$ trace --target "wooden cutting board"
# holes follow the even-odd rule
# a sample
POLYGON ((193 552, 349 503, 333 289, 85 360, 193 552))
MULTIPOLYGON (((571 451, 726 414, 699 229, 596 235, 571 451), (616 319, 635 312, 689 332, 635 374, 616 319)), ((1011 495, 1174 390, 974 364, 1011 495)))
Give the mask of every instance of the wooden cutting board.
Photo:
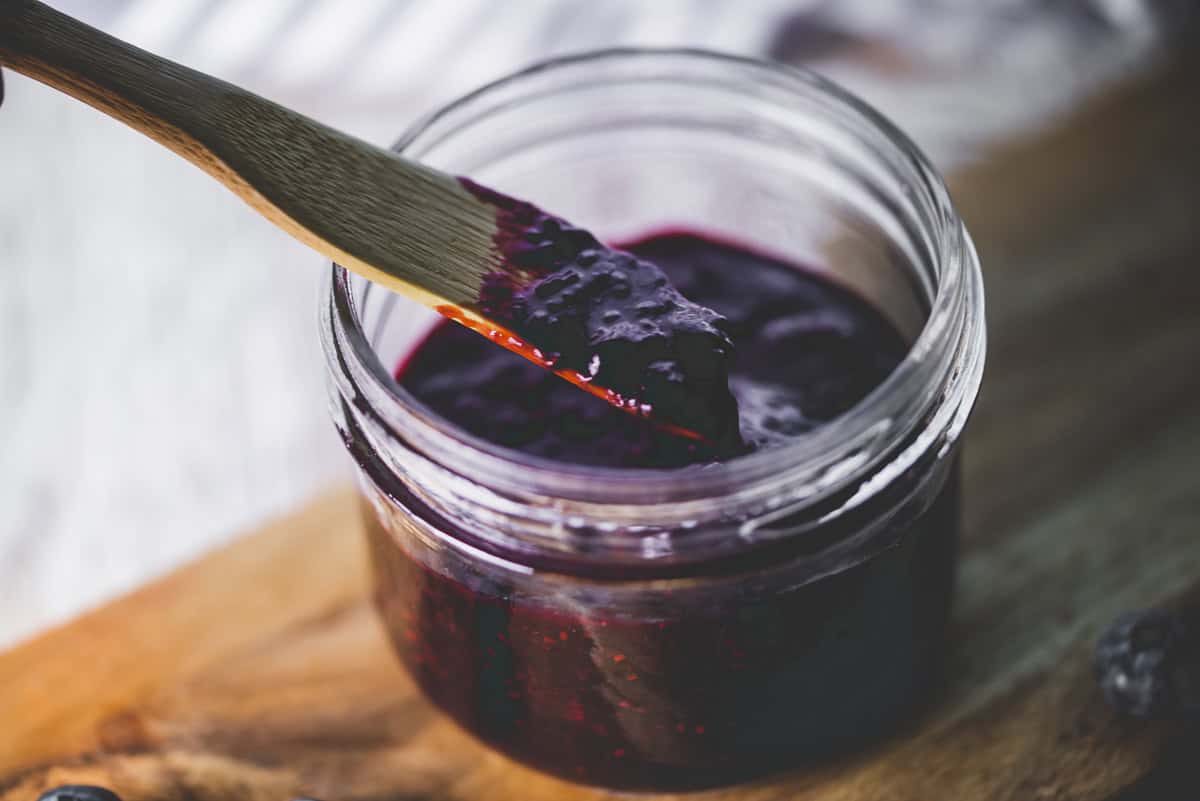
MULTIPOLYGON (((1160 603, 1200 605, 1200 146, 1200 71, 1195 61, 1172 66, 1087 108, 1046 136, 1008 147, 951 182, 985 261, 992 337, 987 378, 966 449, 967 531, 946 686, 933 706, 903 734, 853 758, 700 797, 741 801, 808 800, 867 801, 1195 798, 1200 782, 1200 732, 1169 724, 1122 721, 1108 711, 1090 677, 1089 658, 1094 637, 1122 610, 1160 603)), ((605 792, 566 784, 513 764, 479 746, 426 704, 394 662, 368 603, 365 557, 352 491, 341 490, 117 602, 0 656, 0 800, 31 801, 48 786, 69 782, 109 784, 128 800, 263 801, 309 795, 334 801, 442 799, 528 801, 606 798, 605 792)))

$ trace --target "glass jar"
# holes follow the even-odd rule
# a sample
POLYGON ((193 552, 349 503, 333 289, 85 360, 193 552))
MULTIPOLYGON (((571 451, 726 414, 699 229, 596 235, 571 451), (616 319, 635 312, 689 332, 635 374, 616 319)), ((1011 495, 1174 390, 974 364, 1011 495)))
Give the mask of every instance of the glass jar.
POLYGON ((586 467, 542 460, 479 440, 436 415, 397 384, 391 370, 421 342, 436 316, 335 266, 322 321, 334 418, 358 469, 379 609, 399 657, 428 698, 478 739, 522 762, 575 781, 612 787, 663 790, 717 785, 803 763, 882 735, 915 706, 935 674, 951 597, 959 514, 956 448, 979 387, 986 344, 978 257, 937 175, 913 144, 883 118, 847 93, 806 71, 702 52, 621 50, 561 59, 479 89, 415 126, 397 145, 403 154, 531 201, 617 242, 662 227, 678 227, 763 246, 789 262, 809 264, 868 299, 908 337, 912 350, 886 381, 849 412, 789 444, 700 469, 677 471, 586 467))

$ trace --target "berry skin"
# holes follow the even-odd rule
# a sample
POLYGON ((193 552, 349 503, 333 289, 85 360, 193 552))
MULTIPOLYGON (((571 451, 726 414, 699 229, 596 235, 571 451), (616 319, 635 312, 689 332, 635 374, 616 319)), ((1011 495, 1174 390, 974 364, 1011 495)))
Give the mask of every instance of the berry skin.
POLYGON ((65 785, 46 792, 39 797, 37 801, 122 801, 113 791, 101 787, 85 785, 65 785))
POLYGON ((1117 619, 1097 643, 1093 664, 1097 680, 1108 702, 1121 713, 1137 718, 1200 718, 1200 633, 1177 616, 1161 610, 1147 610, 1124 615, 1117 619))

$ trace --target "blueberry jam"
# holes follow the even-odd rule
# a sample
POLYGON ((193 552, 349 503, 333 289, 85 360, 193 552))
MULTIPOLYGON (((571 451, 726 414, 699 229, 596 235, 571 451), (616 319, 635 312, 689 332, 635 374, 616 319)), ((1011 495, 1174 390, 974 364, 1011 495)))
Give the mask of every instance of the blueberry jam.
MULTIPOLYGON (((798 766, 880 736, 896 726, 933 682, 950 602, 959 514, 957 471, 953 462, 916 462, 868 500, 826 521, 827 505, 777 523, 786 530, 814 523, 808 534, 747 551, 738 560, 661 574, 606 573, 564 555, 551 565, 487 543, 438 512, 389 471, 352 423, 346 440, 368 481, 365 516, 376 581, 376 601, 397 653, 426 696, 471 734, 519 761, 574 781, 617 788, 665 791, 714 786, 798 766), (523 565, 504 568, 483 550, 523 565)), ((397 380, 429 408, 477 436, 532 456, 593 466, 696 469, 753 450, 776 447, 848 410, 888 376, 905 354, 904 342, 884 318, 860 298, 814 274, 744 248, 677 231, 626 245, 630 257, 653 264, 682 296, 720 316, 706 319, 737 347, 729 367, 729 390, 736 399, 737 443, 684 436, 621 411, 458 325, 439 324, 399 368, 397 380)), ((636 319, 638 301, 619 310, 636 319)))
MULTIPOLYGON (((375 580, 375 601, 396 653, 426 697, 470 734, 514 759, 572 781, 620 789, 668 791, 713 787, 796 768, 861 747, 894 730, 935 685, 952 592, 959 516, 957 473, 952 470, 946 483, 906 508, 888 535, 895 543, 877 554, 814 580, 793 583, 788 568, 752 570, 718 581, 703 576, 647 585, 626 581, 610 595, 605 580, 553 575, 545 582, 500 571, 448 548, 429 549, 415 518, 455 531, 397 485, 385 490, 407 510, 394 516, 381 511, 381 499, 363 509, 375 580)), ((853 535, 851 522, 828 533, 833 537, 853 535)), ((381 471, 359 460, 378 482, 381 471)))
POLYGON ((510 330, 523 344, 517 350, 528 357, 530 345, 537 355, 534 360, 627 413, 646 418, 707 441, 731 456, 739 446, 737 407, 730 392, 728 368, 733 346, 726 329, 727 320, 710 308, 684 297, 656 264, 600 243, 593 235, 524 201, 517 200, 461 178, 463 186, 496 209, 495 248, 505 267, 485 278, 478 306, 487 317, 510 330))
POLYGON ((401 383, 437 413, 481 438, 540 457, 598 466, 671 468, 714 461, 778 444, 850 409, 885 378, 906 353, 903 339, 877 311, 853 294, 813 274, 743 248, 676 231, 626 245, 624 251, 585 249, 581 258, 591 267, 562 266, 536 285, 522 303, 529 322, 554 318, 556 324, 530 340, 560 343, 562 352, 595 353, 605 375, 625 374, 605 385, 645 384, 652 377, 651 396, 673 409, 672 419, 708 435, 703 441, 673 433, 651 420, 626 414, 457 324, 441 324, 396 372, 401 383), (585 310, 596 319, 588 326, 567 327, 551 313, 564 295, 576 291, 598 296, 585 310), (664 327, 673 329, 679 362, 666 357, 664 327), (716 367, 705 371, 703 362, 717 340, 722 343, 716 367), (697 383, 706 401, 691 409, 687 404, 697 383), (625 288, 620 299, 606 294, 613 285, 625 288), (590 329, 595 343, 589 351, 582 340, 590 329), (612 284, 613 273, 626 278, 624 283, 612 284), (689 351, 687 341, 700 343, 689 351))

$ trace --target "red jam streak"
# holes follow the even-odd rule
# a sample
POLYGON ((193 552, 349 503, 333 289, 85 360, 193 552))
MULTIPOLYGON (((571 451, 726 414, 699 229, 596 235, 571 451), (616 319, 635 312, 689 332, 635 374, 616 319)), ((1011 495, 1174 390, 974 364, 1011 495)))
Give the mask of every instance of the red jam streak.
MULTIPOLYGON (((565 380, 576 387, 602 400, 610 406, 645 419, 653 419, 653 405, 631 398, 626 398, 614 390, 596 385, 593 378, 576 370, 557 367, 558 360, 547 357, 541 350, 510 331, 493 324, 485 323, 455 306, 446 304, 434 307, 440 315, 469 329, 511 352, 565 380)), ((656 421, 655 425, 672 435, 699 440, 704 438, 699 434, 664 421, 656 421)))

